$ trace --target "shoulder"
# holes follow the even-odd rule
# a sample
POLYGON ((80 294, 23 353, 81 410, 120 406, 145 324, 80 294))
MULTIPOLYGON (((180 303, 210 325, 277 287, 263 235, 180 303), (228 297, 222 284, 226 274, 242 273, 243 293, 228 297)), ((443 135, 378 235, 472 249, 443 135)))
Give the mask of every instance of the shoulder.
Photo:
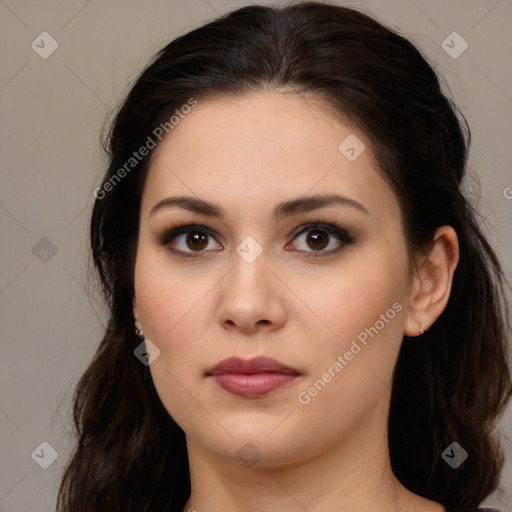
MULTIPOLYGON (((467 512, 501 512, 500 510, 493 508, 489 508, 483 507, 485 508, 481 508, 475 509, 467 510, 467 512)), ((446 512, 451 512, 450 510, 446 509, 446 512)))

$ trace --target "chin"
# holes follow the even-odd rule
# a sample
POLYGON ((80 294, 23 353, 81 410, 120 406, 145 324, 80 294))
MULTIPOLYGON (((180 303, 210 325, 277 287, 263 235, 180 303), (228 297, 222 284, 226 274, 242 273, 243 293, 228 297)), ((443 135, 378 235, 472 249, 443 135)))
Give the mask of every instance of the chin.
MULTIPOLYGON (((283 417, 278 420, 274 417, 261 419, 261 413, 258 424, 254 423, 255 417, 247 418, 238 413, 237 417, 229 421, 225 418, 219 418, 219 421, 229 433, 221 428, 212 429, 211 424, 204 430, 195 432, 193 436, 186 435, 189 439, 193 437, 209 450, 222 457, 240 462, 248 467, 252 467, 257 464, 259 468, 282 466, 298 462, 310 451, 307 446, 301 447, 301 433, 290 427, 284 429, 284 424, 287 420, 279 425, 283 417)), ((312 452, 316 450, 310 448, 312 452)))
POLYGON ((285 445, 282 441, 276 442, 264 436, 256 435, 251 436, 247 435, 243 436, 235 436, 221 445, 215 444, 209 447, 219 455, 237 461, 241 464, 250 467, 257 465, 261 468, 266 467, 276 467, 291 464, 298 461, 297 448, 296 441, 285 445))

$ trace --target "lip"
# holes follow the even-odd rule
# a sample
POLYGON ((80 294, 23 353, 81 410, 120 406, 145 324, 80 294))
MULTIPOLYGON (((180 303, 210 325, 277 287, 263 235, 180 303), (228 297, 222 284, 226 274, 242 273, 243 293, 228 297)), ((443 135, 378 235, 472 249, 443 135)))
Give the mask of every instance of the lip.
POLYGON ((297 370, 281 363, 274 359, 266 357, 257 357, 247 360, 236 357, 230 357, 220 361, 205 374, 211 376, 214 382, 224 390, 234 395, 246 398, 257 398, 265 396, 285 386, 297 378, 300 374, 297 370))

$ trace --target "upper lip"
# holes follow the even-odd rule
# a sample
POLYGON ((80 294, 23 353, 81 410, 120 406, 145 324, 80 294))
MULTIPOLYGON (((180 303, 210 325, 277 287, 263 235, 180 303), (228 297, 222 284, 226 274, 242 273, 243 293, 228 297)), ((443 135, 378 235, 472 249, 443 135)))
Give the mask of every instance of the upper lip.
POLYGON ((207 371, 207 375, 219 375, 228 373, 247 374, 256 374, 269 372, 278 373, 286 373, 299 375, 298 371, 274 359, 267 357, 255 357, 251 359, 244 359, 237 357, 229 357, 222 360, 213 367, 207 371))

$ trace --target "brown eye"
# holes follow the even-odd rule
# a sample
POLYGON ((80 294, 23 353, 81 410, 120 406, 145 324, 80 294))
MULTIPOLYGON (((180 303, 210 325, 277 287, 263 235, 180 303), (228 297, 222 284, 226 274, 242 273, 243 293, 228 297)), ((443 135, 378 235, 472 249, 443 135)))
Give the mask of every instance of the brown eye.
POLYGON ((345 246, 353 243, 355 239, 345 230, 333 224, 326 224, 319 222, 307 225, 296 235, 295 240, 302 240, 303 249, 299 245, 298 250, 303 253, 308 257, 313 258, 331 255, 339 251, 345 246))
POLYGON ((198 231, 191 231, 187 234, 185 242, 188 248, 195 250, 201 250, 207 247, 208 243, 208 234, 198 231))
POLYGON ((158 237, 161 245, 168 246, 170 251, 185 257, 192 257, 201 256, 202 254, 211 250, 223 249, 218 243, 214 243, 215 239, 212 233, 209 229, 198 226, 191 225, 189 226, 182 226, 171 230, 158 237))
POLYGON ((321 250, 325 248, 328 244, 330 235, 326 234, 326 232, 322 230, 311 230, 306 238, 306 240, 310 247, 315 250, 321 250))
MULTIPOLYGON (((222 250, 222 246, 216 241, 214 233, 207 227, 195 225, 188 225, 175 228, 158 237, 160 244, 168 247, 172 253, 185 257, 200 257, 212 251, 222 250)), ((303 227, 293 240, 304 238, 304 248, 299 248, 298 252, 303 253, 307 257, 314 258, 331 255, 338 252, 345 246, 353 243, 355 239, 345 230, 335 225, 317 222, 303 227)), ((286 244, 285 250, 295 243, 286 244)))

